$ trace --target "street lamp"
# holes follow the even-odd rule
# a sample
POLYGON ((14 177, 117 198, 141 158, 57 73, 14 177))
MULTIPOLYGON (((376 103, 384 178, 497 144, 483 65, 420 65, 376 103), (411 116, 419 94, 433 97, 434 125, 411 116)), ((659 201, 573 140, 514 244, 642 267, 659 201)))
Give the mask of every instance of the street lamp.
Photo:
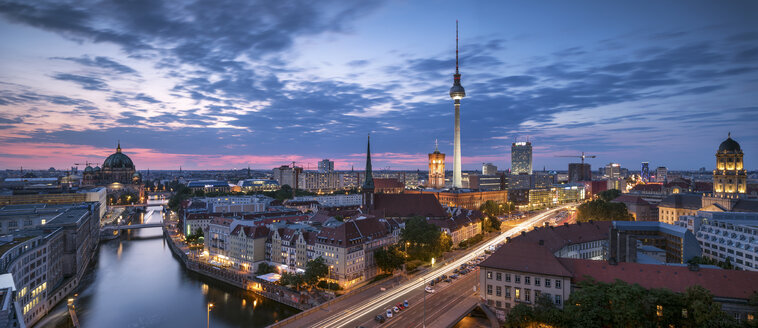
POLYGON ((207 305, 207 328, 211 327, 210 326, 210 322, 209 318, 211 309, 213 308, 214 304, 209 302, 207 305))
POLYGON ((435 258, 432 258, 431 261, 431 266, 433 267, 435 263, 435 258))

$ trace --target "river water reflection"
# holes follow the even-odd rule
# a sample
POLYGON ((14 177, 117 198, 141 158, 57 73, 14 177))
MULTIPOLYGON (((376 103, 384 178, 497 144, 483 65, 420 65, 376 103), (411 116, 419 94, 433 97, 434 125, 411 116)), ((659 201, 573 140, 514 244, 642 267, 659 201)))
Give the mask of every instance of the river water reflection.
MULTIPOLYGON (((174 256, 162 236, 162 228, 150 228, 130 232, 118 239, 102 243, 96 260, 80 286, 76 303, 77 313, 82 327, 105 327, 109 328, 126 327, 206 327, 206 304, 211 301, 215 305, 210 314, 210 327, 263 327, 299 312, 292 308, 186 270, 174 256)), ((66 327, 68 319, 65 304, 60 304, 37 325, 43 327, 51 326, 66 327)), ((155 215, 160 216, 160 208, 156 209, 155 215)), ((158 222, 151 218, 144 218, 150 222, 158 222)))

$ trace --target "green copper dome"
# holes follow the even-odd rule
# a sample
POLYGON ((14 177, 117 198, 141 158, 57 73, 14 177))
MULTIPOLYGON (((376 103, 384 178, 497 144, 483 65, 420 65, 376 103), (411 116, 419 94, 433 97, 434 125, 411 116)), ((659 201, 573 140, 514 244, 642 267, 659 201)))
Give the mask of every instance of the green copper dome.
POLYGON ((103 164, 103 168, 112 168, 110 169, 119 168, 134 168, 134 165, 131 159, 126 155, 121 152, 120 142, 115 153, 107 157, 103 164))

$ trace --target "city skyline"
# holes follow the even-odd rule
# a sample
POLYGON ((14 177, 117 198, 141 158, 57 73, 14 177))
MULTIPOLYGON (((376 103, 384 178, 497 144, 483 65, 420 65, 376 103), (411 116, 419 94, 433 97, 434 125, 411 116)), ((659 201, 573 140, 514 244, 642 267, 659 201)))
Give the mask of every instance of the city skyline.
POLYGON ((673 169, 714 169, 713 153, 729 132, 746 149, 745 164, 748 170, 758 168, 758 135, 758 112, 752 92, 758 85, 755 13, 758 5, 747 1, 724 4, 712 2, 615 4, 492 4, 462 5, 457 12, 441 11, 450 4, 382 2, 314 5, 231 5, 190 3, 173 8, 121 3, 82 9, 71 5, 43 2, 32 4, 11 1, 0 6, 0 33, 5 41, 0 50, 0 169, 69 167, 76 163, 100 160, 114 151, 118 140, 139 169, 220 169, 241 168, 268 169, 294 161, 314 165, 323 158, 332 158, 338 171, 363 166, 363 138, 366 132, 373 134, 375 168, 424 169, 435 139, 440 139, 440 152, 453 155, 453 113, 447 92, 454 65, 453 20, 461 20, 461 71, 465 73, 468 92, 461 114, 463 170, 475 170, 488 161, 503 169, 510 167, 511 141, 528 139, 534 144, 534 169, 566 169, 571 160, 554 156, 587 152, 599 156, 589 162, 594 170, 612 162, 635 171, 643 161, 673 169), (546 14, 556 13, 549 23, 544 25, 546 14))

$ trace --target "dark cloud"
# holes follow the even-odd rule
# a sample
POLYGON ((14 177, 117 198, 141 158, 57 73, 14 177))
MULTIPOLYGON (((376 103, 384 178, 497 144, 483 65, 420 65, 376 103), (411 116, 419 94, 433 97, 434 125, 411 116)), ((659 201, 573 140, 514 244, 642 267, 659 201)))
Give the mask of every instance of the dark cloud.
POLYGON ((73 82, 79 85, 84 89, 89 90, 93 90, 104 91, 108 90, 108 85, 101 79, 93 77, 74 74, 64 73, 58 73, 52 76, 55 79, 63 81, 68 81, 73 82))
POLYGON ((54 57, 51 59, 66 60, 78 63, 87 66, 95 68, 102 68, 118 74, 138 74, 135 70, 125 65, 119 63, 109 58, 105 57, 99 56, 92 58, 88 56, 84 56, 80 57, 54 57))

